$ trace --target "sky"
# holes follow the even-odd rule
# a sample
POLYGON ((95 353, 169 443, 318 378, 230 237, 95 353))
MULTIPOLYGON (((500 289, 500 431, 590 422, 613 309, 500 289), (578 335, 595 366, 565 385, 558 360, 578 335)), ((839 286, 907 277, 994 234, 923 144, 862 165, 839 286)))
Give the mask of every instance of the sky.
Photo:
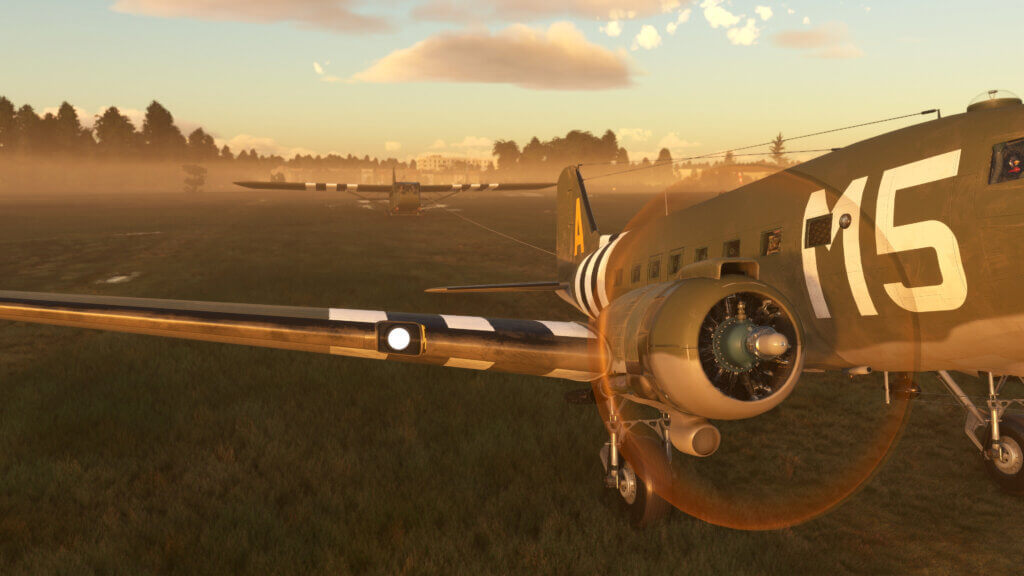
MULTIPOLYGON (((935 108, 958 114, 977 93, 998 88, 1024 94, 1024 75, 1016 61, 1021 17, 1016 2, 931 0, 836 0, 306 0, 6 0, 0 10, 0 95, 43 111, 68 100, 89 117, 114 104, 136 119, 154 98, 169 108, 184 131, 200 126, 236 150, 254 147, 264 153, 347 153, 404 159, 432 153, 455 156, 488 156, 494 139, 512 139, 523 145, 533 136, 548 139, 576 128, 600 134, 611 128, 635 161, 666 147, 678 158, 768 141, 780 132, 792 136, 935 108)), ((789 144, 791 149, 839 146, 920 120, 914 119, 789 144)))

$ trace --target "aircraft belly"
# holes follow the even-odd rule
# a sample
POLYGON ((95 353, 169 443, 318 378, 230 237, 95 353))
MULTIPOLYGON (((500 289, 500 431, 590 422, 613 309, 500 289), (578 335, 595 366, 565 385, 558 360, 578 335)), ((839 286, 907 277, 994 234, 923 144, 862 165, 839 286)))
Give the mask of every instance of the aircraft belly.
POLYGON ((919 327, 923 333, 923 338, 878 339, 873 343, 855 347, 841 347, 839 354, 851 366, 869 366, 877 371, 917 371, 955 370, 968 372, 983 371, 1001 374, 1024 375, 1024 312, 999 318, 981 318, 972 321, 959 323, 945 333, 941 339, 929 338, 927 327, 919 327))

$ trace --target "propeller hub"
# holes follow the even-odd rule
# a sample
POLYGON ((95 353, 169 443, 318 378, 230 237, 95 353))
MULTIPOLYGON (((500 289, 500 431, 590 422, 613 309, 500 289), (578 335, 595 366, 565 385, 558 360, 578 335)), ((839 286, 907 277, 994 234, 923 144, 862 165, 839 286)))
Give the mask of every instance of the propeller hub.
POLYGON ((783 334, 770 327, 764 326, 752 329, 746 339, 746 347, 749 352, 761 360, 767 360, 777 358, 789 351, 790 345, 788 338, 783 334))

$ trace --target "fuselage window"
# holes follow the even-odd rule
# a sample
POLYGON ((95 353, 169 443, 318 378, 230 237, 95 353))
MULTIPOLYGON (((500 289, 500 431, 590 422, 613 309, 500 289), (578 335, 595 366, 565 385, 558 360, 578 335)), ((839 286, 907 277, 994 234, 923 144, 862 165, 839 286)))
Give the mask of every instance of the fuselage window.
POLYGON ((682 265, 682 261, 683 249, 678 249, 670 254, 669 263, 669 275, 673 276, 681 269, 682 265))
POLYGON ((1003 143, 994 147, 989 184, 996 184, 1007 181, 1020 180, 1024 169, 1024 138, 1014 141, 1003 143))
POLYGON ((631 284, 638 284, 641 280, 641 276, 642 268, 641 264, 636 264, 632 267, 631 274, 631 284))
POLYGON ((655 281, 660 280, 661 272, 660 268, 661 262, 661 258, 659 254, 658 256, 652 257, 649 263, 648 270, 648 281, 655 281))
POLYGON ((697 249, 695 253, 695 261, 702 261, 707 260, 708 256, 708 247, 703 247, 697 249))
POLYGON ((830 214, 806 220, 806 244, 805 248, 827 245, 831 243, 832 224, 832 214, 830 214))
POLYGON ((735 258, 740 256, 740 240, 736 240, 728 241, 723 244, 723 257, 735 258))
POLYGON ((781 252, 782 232, 781 228, 765 231, 762 235, 761 255, 773 255, 781 252))

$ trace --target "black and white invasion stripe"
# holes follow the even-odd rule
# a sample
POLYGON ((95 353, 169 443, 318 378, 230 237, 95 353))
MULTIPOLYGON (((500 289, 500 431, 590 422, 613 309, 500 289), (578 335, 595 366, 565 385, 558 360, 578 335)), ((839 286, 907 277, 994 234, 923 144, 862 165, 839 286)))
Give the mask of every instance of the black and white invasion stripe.
MULTIPOLYGON (((598 344, 597 337, 587 326, 573 322, 486 318, 477 316, 415 314, 331 308, 329 316, 332 322, 362 325, 366 330, 383 321, 410 322, 423 326, 425 338, 424 354, 415 361, 451 367, 507 372, 591 382, 604 373, 603 369, 594 369, 600 355, 592 352, 598 344)), ((340 355, 405 360, 410 359, 368 350, 332 347, 331 353, 340 355)))
POLYGON ((602 310, 607 307, 610 302, 607 292, 606 279, 607 267, 611 254, 620 240, 626 233, 602 236, 597 250, 586 257, 577 268, 572 287, 575 300, 578 308, 592 318, 597 318, 602 310))
POLYGON ((305 183, 305 190, 310 191, 319 191, 358 192, 360 185, 356 184, 320 183, 305 183))

